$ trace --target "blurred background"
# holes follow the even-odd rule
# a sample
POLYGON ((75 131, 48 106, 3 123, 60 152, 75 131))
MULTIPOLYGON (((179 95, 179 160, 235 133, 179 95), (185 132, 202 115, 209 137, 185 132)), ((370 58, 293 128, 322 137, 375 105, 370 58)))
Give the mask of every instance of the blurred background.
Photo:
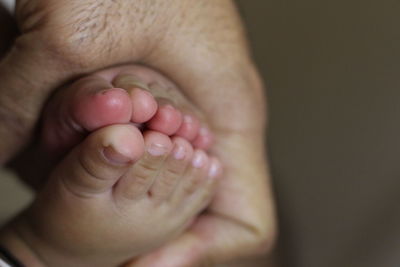
POLYGON ((393 0, 370 1, 346 0, 327 1, 315 0, 270 0, 248 1, 238 1, 245 18, 256 61, 267 85, 270 118, 268 142, 279 214, 280 236, 278 247, 278 258, 282 266, 299 267, 372 267, 400 266, 400 141, 400 51, 400 2, 393 0))
MULTIPOLYGON (((239 0, 238 4, 246 23, 255 59, 267 85, 270 122, 268 136, 268 144, 278 208, 280 236, 276 251, 272 258, 266 256, 243 262, 240 266, 326 267, 390 267, 400 266, 400 141, 400 77, 398 73, 400 66, 400 2, 395 0, 370 1, 348 0, 324 1, 318 0, 239 0)), ((31 196, 15 179, 6 174, 0 180, 0 222, 9 217, 29 202, 31 196)))

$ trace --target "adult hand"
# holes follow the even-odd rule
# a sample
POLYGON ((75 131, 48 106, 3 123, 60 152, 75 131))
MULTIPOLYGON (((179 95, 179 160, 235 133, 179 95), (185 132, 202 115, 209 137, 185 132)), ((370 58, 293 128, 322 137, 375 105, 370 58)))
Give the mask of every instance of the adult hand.
POLYGON ((268 249, 272 243, 275 232, 274 215, 264 151, 264 139, 265 115, 262 85, 250 59, 240 20, 235 7, 230 0, 156 0, 152 1, 142 0, 19 0, 16 9, 16 17, 21 33, 10 53, 0 64, 0 76, 2 80, 0 91, 0 137, 1 163, 8 161, 29 140, 44 102, 52 90, 76 76, 111 65, 129 62, 140 62, 161 71, 176 82, 184 92, 207 116, 212 130, 216 136, 214 152, 225 164, 225 176, 216 197, 207 212, 199 218, 188 233, 159 251, 156 258, 153 254, 143 258, 143 262, 150 260, 154 263, 175 261, 177 266, 189 265, 203 261, 219 261, 268 249), (191 252, 183 256, 180 248, 191 252))

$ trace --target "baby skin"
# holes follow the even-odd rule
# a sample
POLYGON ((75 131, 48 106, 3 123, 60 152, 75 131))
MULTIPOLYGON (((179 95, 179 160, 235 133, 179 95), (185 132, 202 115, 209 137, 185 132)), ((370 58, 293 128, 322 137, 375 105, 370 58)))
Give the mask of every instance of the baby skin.
POLYGON ((51 101, 45 111, 43 123, 43 143, 52 155, 65 155, 52 173, 32 205, 21 216, 11 223, 2 235, 1 243, 13 252, 21 261, 29 266, 118 266, 135 257, 153 250, 176 237, 186 229, 194 218, 209 204, 221 173, 221 165, 217 159, 210 156, 206 152, 212 142, 212 134, 207 129, 199 112, 195 110, 174 85, 160 74, 141 66, 123 66, 101 71, 81 79, 59 92, 51 101))

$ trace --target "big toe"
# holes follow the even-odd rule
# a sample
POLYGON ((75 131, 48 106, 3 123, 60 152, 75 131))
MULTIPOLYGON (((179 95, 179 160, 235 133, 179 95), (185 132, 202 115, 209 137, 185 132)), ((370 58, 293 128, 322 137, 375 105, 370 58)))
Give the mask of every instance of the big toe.
POLYGON ((119 179, 126 173, 130 166, 140 158, 144 151, 144 144, 142 135, 138 129, 131 125, 115 125, 106 127, 94 132, 90 135, 68 155, 60 164, 54 173, 53 178, 63 182, 67 189, 78 195, 88 195, 102 193, 110 190, 119 179))
POLYGON ((44 113, 43 136, 44 145, 50 152, 61 153, 77 144, 84 138, 87 133, 112 124, 129 123, 132 111, 132 105, 129 94, 124 90, 119 88, 113 88, 111 83, 99 76, 91 75, 91 76, 81 79, 60 91, 49 103, 44 113))

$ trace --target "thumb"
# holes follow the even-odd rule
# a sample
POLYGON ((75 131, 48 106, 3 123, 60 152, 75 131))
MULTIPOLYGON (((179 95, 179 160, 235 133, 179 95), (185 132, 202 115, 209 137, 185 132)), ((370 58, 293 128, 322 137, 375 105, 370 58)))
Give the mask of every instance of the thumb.
POLYGON ((45 52, 42 45, 37 40, 33 41, 34 34, 24 34, 19 37, 11 48, 9 52, 0 63, 0 75, 1 79, 0 94, 0 164, 4 164, 10 159, 28 142, 38 118, 42 107, 50 92, 50 88, 55 88, 65 81, 70 73, 65 72, 64 67, 54 55, 45 52))

